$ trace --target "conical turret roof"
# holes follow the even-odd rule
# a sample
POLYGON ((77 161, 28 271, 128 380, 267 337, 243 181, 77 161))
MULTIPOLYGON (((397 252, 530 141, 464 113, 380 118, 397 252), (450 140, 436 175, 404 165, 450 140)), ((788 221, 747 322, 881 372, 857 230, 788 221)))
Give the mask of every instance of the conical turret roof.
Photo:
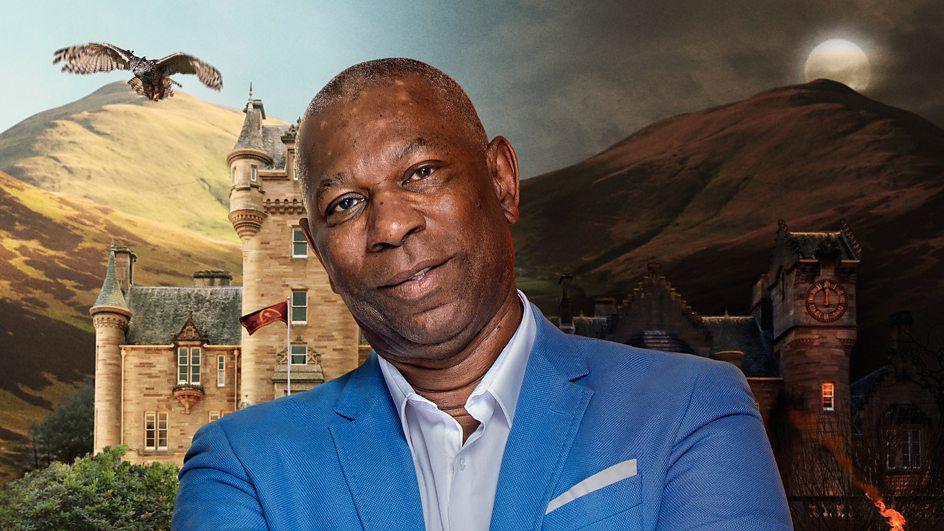
POLYGON ((128 305, 123 295, 117 280, 115 250, 113 245, 109 251, 109 258, 106 273, 101 290, 92 308, 101 307, 108 307, 117 308, 129 311, 128 305))

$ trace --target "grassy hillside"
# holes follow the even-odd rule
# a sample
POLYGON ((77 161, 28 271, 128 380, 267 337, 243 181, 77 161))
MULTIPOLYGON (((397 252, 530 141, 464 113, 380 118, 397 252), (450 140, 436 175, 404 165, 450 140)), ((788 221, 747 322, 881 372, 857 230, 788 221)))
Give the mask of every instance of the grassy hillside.
POLYGON ((94 338, 87 311, 97 295, 104 273, 107 248, 114 236, 119 243, 132 246, 139 256, 136 280, 139 284, 186 285, 193 270, 221 267, 240 274, 241 256, 238 244, 209 238, 193 231, 126 214, 88 200, 45 191, 0 172, 0 290, 0 356, 4 369, 0 375, 0 477, 13 471, 9 466, 25 457, 20 446, 31 423, 50 411, 59 398, 93 373, 94 338))
POLYGON ((43 189, 84 198, 129 214, 192 230, 209 237, 235 242, 236 237, 227 219, 230 178, 225 159, 239 133, 244 117, 243 112, 202 102, 183 92, 161 102, 153 102, 136 95, 123 81, 107 85, 86 97, 66 105, 34 115, 0 134, 0 170, 43 189))
POLYGON ((93 374, 94 339, 88 311, 101 285, 108 246, 113 239, 134 249, 139 256, 135 278, 138 284, 187 285, 194 270, 210 268, 231 270, 239 283, 241 260, 238 241, 227 217, 230 177, 225 162, 245 119, 241 111, 207 104, 179 91, 170 99, 155 103, 135 95, 124 82, 109 84, 82 99, 31 117, 0 134, 0 355, 5 369, 0 376, 0 476, 14 474, 28 456, 24 453, 28 426, 50 411, 59 399, 93 374))
POLYGON ((843 216, 848 219, 865 250, 859 276, 858 316, 861 329, 855 370, 862 371, 880 362, 884 352, 884 321, 890 312, 908 308, 929 318, 940 317, 936 302, 944 290, 944 148, 944 131, 916 115, 873 101, 838 83, 824 80, 771 90, 737 103, 659 121, 582 163, 525 181, 522 186, 522 217, 515 231, 520 276, 550 311, 558 288, 552 281, 559 272, 575 272, 577 285, 589 295, 626 292, 644 271, 647 260, 661 260, 670 279, 701 313, 747 312, 752 283, 766 270, 778 218, 784 218, 793 230, 834 230, 843 216))

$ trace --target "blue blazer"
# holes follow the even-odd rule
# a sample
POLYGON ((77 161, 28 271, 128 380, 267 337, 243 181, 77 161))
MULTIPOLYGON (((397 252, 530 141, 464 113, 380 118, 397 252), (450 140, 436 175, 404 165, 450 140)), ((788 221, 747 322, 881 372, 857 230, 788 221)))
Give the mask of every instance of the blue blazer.
MULTIPOLYGON (((532 305, 538 328, 500 470, 491 523, 491 530, 556 529, 728 529, 783 530, 792 528, 782 483, 760 416, 744 375, 732 364, 691 355, 659 352, 562 333, 532 305), (632 460, 632 473, 547 512, 549 503, 582 481, 612 466, 632 460)), ((173 515, 173 529, 364 529, 373 530, 424 529, 424 520, 412 457, 374 352, 360 368, 314 389, 241 410, 199 428, 186 455, 173 515)))

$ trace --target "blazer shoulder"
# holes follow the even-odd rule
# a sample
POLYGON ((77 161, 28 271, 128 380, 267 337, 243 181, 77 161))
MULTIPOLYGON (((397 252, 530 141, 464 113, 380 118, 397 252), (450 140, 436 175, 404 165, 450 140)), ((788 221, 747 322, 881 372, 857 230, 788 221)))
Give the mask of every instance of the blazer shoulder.
POLYGON ((636 347, 629 345, 600 339, 577 336, 572 336, 580 355, 584 356, 591 371, 605 371, 617 377, 636 374, 640 376, 651 377, 670 376, 675 380, 696 378, 702 373, 718 371, 728 372, 732 369, 741 372, 735 366, 727 362, 716 360, 693 354, 661 351, 636 347))
POLYGON ((333 407, 347 382, 356 370, 319 385, 315 388, 240 409, 219 419, 214 422, 228 434, 244 434, 252 436, 264 435, 270 433, 284 433, 286 429, 297 425, 300 418, 304 418, 308 421, 327 420, 330 416, 334 416, 333 407))

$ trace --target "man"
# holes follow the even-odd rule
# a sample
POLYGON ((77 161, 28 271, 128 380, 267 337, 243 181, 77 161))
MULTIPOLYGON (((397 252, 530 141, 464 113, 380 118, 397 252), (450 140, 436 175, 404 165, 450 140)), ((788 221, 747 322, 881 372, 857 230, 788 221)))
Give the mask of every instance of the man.
POLYGON ((689 355, 650 351, 561 333, 515 287, 511 225, 518 220, 519 180, 516 154, 504 136, 488 140, 469 98, 452 79, 427 64, 407 59, 386 59, 358 64, 340 73, 313 98, 298 134, 298 170, 309 218, 302 225, 335 290, 345 301, 374 350, 362 367, 313 390, 244 409, 200 428, 186 457, 174 514, 175 528, 370 529, 639 529, 791 529, 784 492, 762 422, 744 376, 734 365, 689 355))

